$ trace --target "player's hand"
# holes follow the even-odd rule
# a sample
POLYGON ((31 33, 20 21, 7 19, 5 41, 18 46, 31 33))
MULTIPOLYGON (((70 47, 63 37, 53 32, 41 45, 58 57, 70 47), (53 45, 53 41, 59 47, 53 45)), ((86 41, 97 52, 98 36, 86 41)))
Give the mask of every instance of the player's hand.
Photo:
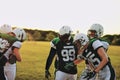
POLYGON ((70 63, 65 63, 67 64, 63 67, 67 70, 70 70, 74 65, 74 63, 72 62, 70 63))
POLYGON ((81 60, 84 59, 85 59, 83 55, 82 54, 78 54, 80 55, 77 55, 77 59, 81 60))
POLYGON ((15 55, 11 54, 10 53, 8 61, 11 65, 12 64, 16 63, 17 59, 15 55))
POLYGON ((47 69, 45 72, 45 78, 47 78, 49 80, 49 77, 51 77, 51 75, 49 71, 47 69))
POLYGON ((89 72, 88 72, 86 76, 85 75, 84 79, 88 79, 88 80, 92 78, 96 75, 96 72, 95 71, 91 71, 89 72))

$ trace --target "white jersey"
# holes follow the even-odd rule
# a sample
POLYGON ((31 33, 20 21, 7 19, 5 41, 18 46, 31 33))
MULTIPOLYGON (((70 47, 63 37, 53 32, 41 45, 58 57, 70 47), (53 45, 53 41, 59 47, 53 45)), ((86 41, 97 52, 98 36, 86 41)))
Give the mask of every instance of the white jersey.
POLYGON ((109 43, 104 41, 101 41, 101 43, 102 43, 105 50, 106 51, 107 51, 109 47, 109 43))
POLYGON ((7 58, 9 59, 9 55, 13 53, 12 49, 13 47, 20 48, 21 48, 21 44, 23 44, 19 41, 15 41, 17 42, 14 42, 10 48, 4 53, 7 58))
MULTIPOLYGON (((8 62, 7 62, 4 67, 4 71, 6 78, 6 80, 15 80, 16 72, 16 63, 12 64, 11 64, 8 62)), ((14 42, 12 46, 7 50, 5 54, 9 54, 7 55, 8 57, 9 60, 9 55, 13 53, 12 49, 13 47, 20 48, 21 48, 21 42, 17 41, 15 42, 14 42)))

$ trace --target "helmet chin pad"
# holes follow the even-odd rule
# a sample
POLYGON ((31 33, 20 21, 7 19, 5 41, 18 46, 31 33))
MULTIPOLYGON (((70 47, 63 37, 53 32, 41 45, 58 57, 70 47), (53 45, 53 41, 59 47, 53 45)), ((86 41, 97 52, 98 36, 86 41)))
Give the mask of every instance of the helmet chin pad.
POLYGON ((59 35, 60 40, 64 42, 68 41, 69 39, 70 34, 65 34, 63 35, 59 35))

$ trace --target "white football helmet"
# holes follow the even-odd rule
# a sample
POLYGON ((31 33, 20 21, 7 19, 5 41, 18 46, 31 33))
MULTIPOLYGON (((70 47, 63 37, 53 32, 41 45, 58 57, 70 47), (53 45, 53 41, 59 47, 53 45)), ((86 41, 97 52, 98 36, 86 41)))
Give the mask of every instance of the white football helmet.
POLYGON ((70 27, 68 26, 64 26, 60 28, 59 33, 60 35, 71 34, 72 31, 70 27))
POLYGON ((70 27, 68 26, 64 26, 60 28, 59 33, 59 37, 61 41, 66 42, 70 40, 71 38, 71 33, 72 31, 70 27))
POLYGON ((100 37, 103 35, 104 30, 102 25, 98 24, 93 24, 88 31, 88 36, 90 31, 95 31, 96 33, 95 32, 95 37, 99 38, 100 37))
POLYGON ((5 24, 1 26, 0 27, 0 33, 8 33, 12 31, 12 27, 10 25, 6 24, 5 24))
POLYGON ((17 28, 15 28, 12 32, 15 34, 16 38, 22 42, 23 41, 26 39, 26 33, 23 29, 17 28))
POLYGON ((85 46, 89 41, 89 40, 88 36, 82 33, 77 33, 74 37, 74 42, 77 41, 79 41, 81 45, 81 46, 85 46))

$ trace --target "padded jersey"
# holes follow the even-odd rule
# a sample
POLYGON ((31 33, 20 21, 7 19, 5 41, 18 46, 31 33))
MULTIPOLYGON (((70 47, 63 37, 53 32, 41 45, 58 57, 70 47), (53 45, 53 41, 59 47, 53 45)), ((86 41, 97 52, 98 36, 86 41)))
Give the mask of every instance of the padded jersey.
POLYGON ((0 33, 0 53, 1 55, 7 51, 5 50, 8 50, 10 46, 12 46, 13 43, 17 41, 18 41, 18 39, 14 37, 7 34, 0 33))
POLYGON ((86 64, 88 64, 88 60, 94 67, 96 67, 100 64, 101 60, 100 56, 98 55, 97 50, 101 47, 105 48, 104 47, 104 45, 99 39, 93 38, 95 39, 91 39, 89 45, 85 51, 84 51, 83 55, 86 59, 86 64))
MULTIPOLYGON (((77 57, 77 49, 74 45, 73 42, 73 38, 70 39, 69 42, 66 43, 61 41, 59 38, 59 37, 55 38, 51 41, 51 48, 50 53, 48 59, 50 60, 54 57, 55 53, 57 56, 57 60, 55 65, 58 70, 71 74, 76 74, 77 72, 77 68, 75 64, 74 67, 73 67, 69 70, 67 70, 63 67, 68 63, 73 62, 77 57), (51 55, 51 59, 50 57, 51 55)), ((50 63, 50 61, 49 63, 47 59, 47 64, 46 65, 50 63)))

